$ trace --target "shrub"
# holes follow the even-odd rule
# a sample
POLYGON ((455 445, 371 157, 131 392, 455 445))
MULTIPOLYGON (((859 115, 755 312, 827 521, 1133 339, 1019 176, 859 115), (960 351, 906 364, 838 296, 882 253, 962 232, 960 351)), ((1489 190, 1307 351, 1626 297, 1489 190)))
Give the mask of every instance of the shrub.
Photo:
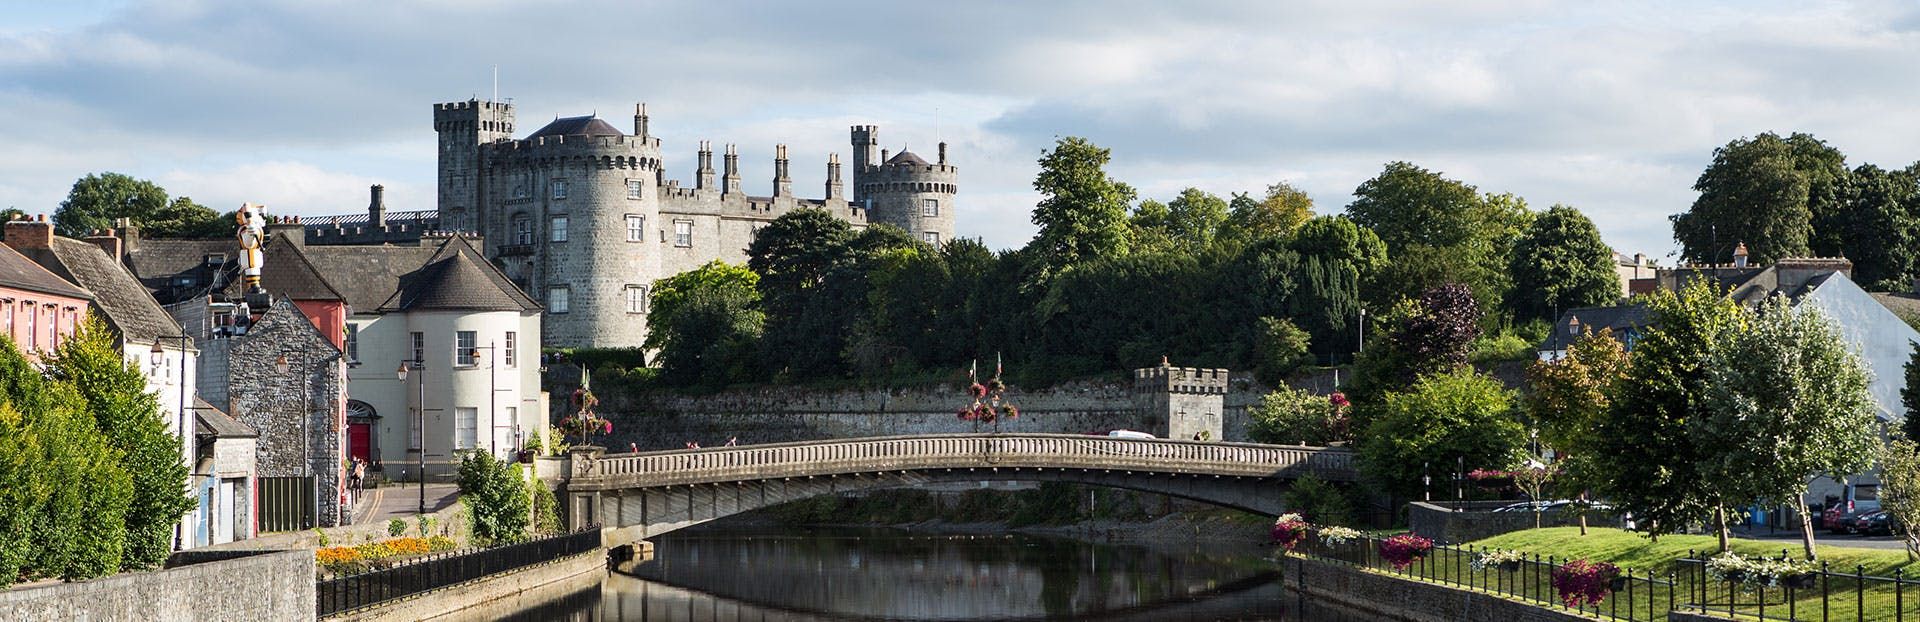
POLYGON ((517 464, 500 461, 487 452, 472 452, 461 459, 457 480, 463 501, 469 509, 469 522, 473 537, 487 545, 520 542, 527 538, 530 508, 530 496, 527 491, 523 471, 517 464))
POLYGON ((458 543, 451 538, 441 535, 435 535, 425 539, 430 552, 439 552, 451 550, 458 548, 458 543))
POLYGON ((558 514, 558 503, 555 495, 552 490, 542 483, 534 482, 530 484, 532 491, 533 529, 536 534, 547 535, 560 533, 563 529, 558 514))
POLYGON ((1250 419, 1248 433, 1255 442, 1284 444, 1326 445, 1332 442, 1350 440, 1345 396, 1339 393, 1323 396, 1299 389, 1283 388, 1266 395, 1249 410, 1250 419))
POLYGON ((1309 474, 1297 479, 1285 496, 1286 507, 1296 510, 1315 523, 1326 525, 1345 524, 1351 522, 1351 504, 1346 493, 1334 484, 1309 474))
POLYGON ((400 536, 406 532, 407 527, 404 519, 394 518, 389 521, 387 529, 389 536, 394 537, 400 536))

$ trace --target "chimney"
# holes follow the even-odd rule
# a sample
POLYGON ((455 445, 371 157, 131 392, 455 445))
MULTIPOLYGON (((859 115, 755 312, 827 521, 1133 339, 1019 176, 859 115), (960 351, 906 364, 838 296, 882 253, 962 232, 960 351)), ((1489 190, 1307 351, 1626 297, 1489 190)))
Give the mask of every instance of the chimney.
POLYGON ((382 231, 385 226, 386 207, 384 203, 384 185, 375 184, 370 187, 369 220, 369 231, 382 231))
POLYGON ((1748 266, 1748 251, 1743 242, 1740 242, 1735 248, 1733 252, 1733 266, 1737 268, 1744 268, 1748 266))
POLYGON ((304 246, 305 228, 296 215, 291 217, 282 217, 273 222, 268 223, 265 228, 269 238, 275 240, 285 240, 291 244, 304 246))
POLYGON ((114 220, 115 231, 122 244, 123 252, 132 253, 141 239, 140 230, 137 224, 133 223, 130 218, 119 218, 114 220))
POLYGON ((941 141, 938 145, 938 164, 943 166, 948 163, 947 152, 947 143, 941 141))
POLYGON ((54 236, 52 223, 48 222, 44 215, 38 215, 29 220, 24 216, 17 220, 7 222, 4 231, 4 243, 15 250, 40 249, 49 249, 54 236))
POLYGON ((643 140, 649 137, 649 119, 645 103, 637 103, 635 109, 633 132, 634 136, 643 140))
POLYGON ((110 228, 96 231, 84 240, 100 247, 115 263, 119 263, 122 257, 122 242, 110 228))
POLYGON ((787 149, 784 143, 776 146, 774 189, 774 197, 780 197, 791 196, 792 192, 788 168, 789 161, 787 155, 787 149))

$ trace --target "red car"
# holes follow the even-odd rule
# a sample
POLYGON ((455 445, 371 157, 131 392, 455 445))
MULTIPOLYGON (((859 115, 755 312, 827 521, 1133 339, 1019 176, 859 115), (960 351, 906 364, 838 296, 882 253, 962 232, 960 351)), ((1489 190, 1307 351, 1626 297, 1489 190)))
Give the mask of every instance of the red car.
POLYGON ((1850 512, 1846 504, 1836 504, 1822 512, 1820 528, 1832 531, 1845 528, 1844 520, 1850 512))

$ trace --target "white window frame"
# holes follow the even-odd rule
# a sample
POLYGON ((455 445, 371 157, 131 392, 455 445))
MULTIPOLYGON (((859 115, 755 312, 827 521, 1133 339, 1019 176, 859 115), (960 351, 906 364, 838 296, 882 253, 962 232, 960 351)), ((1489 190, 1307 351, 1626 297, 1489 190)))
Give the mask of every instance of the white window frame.
POLYGON ((563 243, 568 241, 569 233, 568 229, 569 219, 566 215, 550 217, 550 242, 559 243, 563 243))
POLYGON ((676 247, 691 247, 693 236, 693 221, 689 220, 674 220, 674 242, 676 247))
POLYGON ((631 242, 644 242, 646 238, 645 233, 645 216, 637 214, 629 214, 625 216, 626 232, 626 241, 631 242))
POLYGON ((934 217, 939 215, 939 203, 937 199, 923 199, 922 212, 922 217, 934 217))
POLYGON ((555 179, 550 182, 551 192, 551 198, 554 200, 567 200, 569 191, 567 179, 555 179))
POLYGON ((531 218, 525 214, 518 214, 513 217, 512 223, 514 243, 520 245, 532 245, 534 237, 531 218))
POLYGON ((644 182, 639 179, 630 179, 626 181, 626 198, 629 200, 639 200, 643 198, 644 186, 644 182))
POLYGON ((477 331, 456 331, 454 342, 454 354, 453 359, 456 366, 472 367, 478 365, 477 350, 477 331))
POLYGON ((939 246, 941 244, 939 232, 933 231, 924 231, 921 235, 923 241, 935 246, 939 246))
POLYGON ((456 406, 455 412, 454 450, 468 450, 477 448, 478 428, 477 422, 479 409, 475 407, 462 407, 456 406))
POLYGON ((408 360, 418 363, 424 363, 425 344, 423 332, 410 332, 410 343, 412 358, 408 360))
POLYGON ((565 314, 570 312, 570 287, 565 286, 549 287, 547 299, 548 312, 555 314, 565 314))
POLYGON ((517 331, 506 331, 504 339, 503 362, 506 367, 512 368, 517 366, 517 331))
POLYGON ((649 303, 649 289, 647 285, 630 284, 625 286, 626 304, 626 312, 630 314, 643 314, 647 312, 649 303))

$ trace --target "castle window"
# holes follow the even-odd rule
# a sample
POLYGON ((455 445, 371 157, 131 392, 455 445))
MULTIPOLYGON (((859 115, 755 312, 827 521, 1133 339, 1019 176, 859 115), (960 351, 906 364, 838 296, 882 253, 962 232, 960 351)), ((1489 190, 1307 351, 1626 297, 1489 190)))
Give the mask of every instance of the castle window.
POLYGON ((531 221, 529 217, 525 214, 516 214, 513 218, 512 223, 514 244, 521 245, 528 245, 532 244, 533 236, 531 221))
POLYGON ((929 244, 936 246, 940 245, 940 235, 938 232, 930 231, 922 232, 922 239, 929 244))
POLYGON ((564 242, 568 241, 568 217, 562 216, 551 217, 550 236, 550 242, 564 242))
POLYGON ((648 287, 643 285, 630 285, 625 286, 626 302, 626 311, 631 314, 647 313, 648 293, 648 287))
POLYGON ((625 215, 626 233, 626 241, 631 242, 645 242, 645 218, 641 215, 630 215, 625 215))
POLYGON ((570 312, 570 287, 553 287, 549 289, 547 300, 548 312, 555 314, 562 314, 570 312))
POLYGON ((567 198, 568 194, 568 187, 567 180, 561 179, 551 181, 551 198, 555 200, 563 200, 567 198))
POLYGON ((632 200, 638 200, 642 198, 643 182, 634 178, 633 180, 627 180, 627 199, 632 200))
POLYGON ((939 207, 937 199, 924 199, 923 204, 922 215, 926 217, 931 217, 938 216, 939 212, 939 207))
POLYGON ((693 226, 693 222, 688 220, 677 220, 674 222, 675 242, 675 246, 680 247, 692 247, 693 226))

